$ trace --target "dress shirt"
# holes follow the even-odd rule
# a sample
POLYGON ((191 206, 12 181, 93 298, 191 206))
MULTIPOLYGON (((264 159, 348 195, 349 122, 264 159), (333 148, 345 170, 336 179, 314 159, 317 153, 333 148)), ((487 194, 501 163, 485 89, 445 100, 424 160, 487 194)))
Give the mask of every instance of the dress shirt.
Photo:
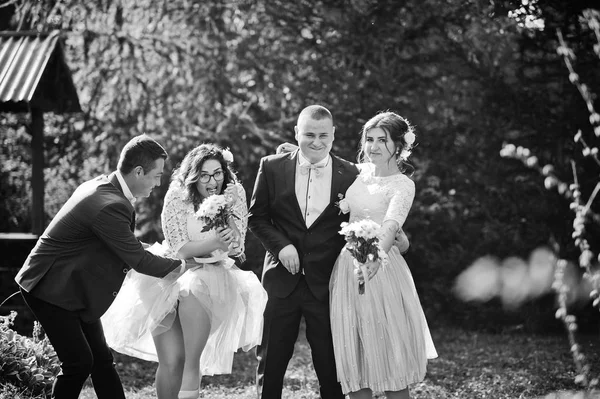
POLYGON ((125 181, 120 171, 116 170, 115 174, 123 190, 123 192, 126 198, 134 205, 136 201, 136 199, 133 195, 131 191, 125 181))
POLYGON ((330 154, 322 160, 314 164, 320 170, 306 169, 312 164, 298 151, 298 164, 296 169, 295 182, 295 190, 298 202, 307 226, 309 228, 312 224, 326 208, 330 202, 332 173, 332 162, 330 154))

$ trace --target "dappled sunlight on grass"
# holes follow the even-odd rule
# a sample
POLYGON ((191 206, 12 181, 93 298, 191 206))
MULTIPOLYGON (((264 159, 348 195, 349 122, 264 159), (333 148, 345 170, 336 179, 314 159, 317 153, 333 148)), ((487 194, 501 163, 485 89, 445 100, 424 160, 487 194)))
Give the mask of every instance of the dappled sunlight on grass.
MULTIPOLYGON (((566 336, 543 336, 518 333, 504 334, 492 334, 452 330, 434 332, 434 338, 441 356, 429 363, 427 380, 423 383, 428 394, 422 397, 447 398, 534 398, 563 389, 577 389, 574 381, 575 373, 566 336), (431 387, 440 387, 441 396, 432 395, 431 387)), ((597 338, 583 337, 588 344, 589 354, 594 356, 597 364, 599 343, 597 338)))
MULTIPOLYGON (((432 334, 440 357, 429 362, 427 376, 423 382, 411 386, 411 398, 416 399, 478 399, 482 398, 505 399, 543 399, 556 392, 574 391, 578 389, 574 382, 575 372, 567 338, 563 335, 536 335, 519 332, 496 334, 462 330, 454 327, 433 329, 432 334)), ((240 352, 235 355, 233 374, 202 378, 203 398, 217 398, 252 399, 256 398, 254 379, 256 364, 254 350, 246 353, 240 352)), ((285 376, 283 397, 293 399, 319 399, 318 384, 312 363, 309 347, 302 328, 293 356, 285 376)), ((156 364, 117 355, 119 371, 129 399, 147 399, 156 398, 153 383, 156 364)), ((592 376, 600 373, 600 340, 595 336, 580 336, 582 348, 592 366, 592 376)), ((95 399, 95 394, 89 384, 82 395, 81 399, 95 399)), ((384 398, 383 394, 377 393, 376 398, 384 398)), ((560 395, 555 398, 563 398, 565 394, 560 395)))

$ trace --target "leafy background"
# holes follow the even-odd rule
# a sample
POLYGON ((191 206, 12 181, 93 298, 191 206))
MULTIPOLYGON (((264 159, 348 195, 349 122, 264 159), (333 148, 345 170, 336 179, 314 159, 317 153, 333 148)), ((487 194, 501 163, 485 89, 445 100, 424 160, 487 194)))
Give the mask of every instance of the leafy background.
MULTIPOLYGON (((591 88, 599 88, 598 59, 593 56, 594 35, 579 23, 582 10, 594 6, 592 2, 447 0, 297 0, 192 0, 48 1, 20 0, 2 3, 0 30, 59 29, 84 113, 46 116, 45 216, 50 220, 77 185, 87 179, 114 169, 121 146, 133 136, 145 132, 159 140, 170 151, 169 173, 192 147, 209 140, 231 148, 235 156, 235 167, 250 197, 260 157, 273 153, 279 143, 292 140, 297 112, 310 103, 321 103, 332 110, 337 128, 334 152, 350 160, 355 158, 361 124, 377 112, 391 108, 415 124, 418 144, 412 155, 417 194, 405 227, 412 244, 407 258, 429 321, 494 332, 517 328, 532 331, 559 330, 551 295, 528 302, 516 311, 505 309, 497 299, 483 304, 459 302, 453 294, 453 279, 472 262, 483 255, 525 257, 541 244, 558 247, 563 257, 577 259, 570 235, 572 218, 567 202, 557 194, 548 194, 539 176, 518 162, 500 158, 502 144, 508 141, 534 149, 543 162, 552 163, 567 180, 570 175, 569 159, 577 159, 583 192, 589 194, 596 180, 571 137, 578 130, 593 138, 585 105, 570 81, 557 50, 556 28, 560 28, 577 57, 574 68, 591 88), (534 21, 544 21, 543 30, 530 25, 534 21)), ((0 114, 0 232, 30 232, 30 139, 28 114, 0 114)), ((138 236, 148 242, 162 239, 159 217, 168 177, 160 188, 138 206, 138 236)), ((260 274, 264 251, 256 239, 248 234, 246 267, 260 274)), ((577 310, 583 329, 597 329, 599 313, 586 304, 577 310)))

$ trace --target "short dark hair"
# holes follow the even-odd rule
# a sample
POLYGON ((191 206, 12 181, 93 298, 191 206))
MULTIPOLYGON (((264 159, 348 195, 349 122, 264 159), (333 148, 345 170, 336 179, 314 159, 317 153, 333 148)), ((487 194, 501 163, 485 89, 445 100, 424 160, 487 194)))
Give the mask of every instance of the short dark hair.
POLYGON ((327 118, 333 121, 333 117, 331 113, 328 109, 323 106, 314 104, 316 105, 310 105, 304 108, 300 113, 298 117, 298 121, 302 116, 307 116, 315 120, 321 120, 327 118))
POLYGON ((124 147, 121 152, 117 168, 123 175, 130 173, 136 166, 141 166, 146 173, 154 168, 156 160, 160 158, 165 160, 168 158, 168 154, 164 148, 156 141, 147 135, 143 134, 135 137, 128 142, 124 147))

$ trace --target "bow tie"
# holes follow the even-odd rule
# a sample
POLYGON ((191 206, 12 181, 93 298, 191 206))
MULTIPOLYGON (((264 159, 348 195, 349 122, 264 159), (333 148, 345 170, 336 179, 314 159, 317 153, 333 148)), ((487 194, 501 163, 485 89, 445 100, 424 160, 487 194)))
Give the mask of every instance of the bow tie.
POLYGON ((307 175, 311 170, 315 173, 313 174, 317 177, 320 177, 323 173, 323 172, 325 165, 305 164, 304 165, 300 165, 300 171, 302 175, 307 175))

